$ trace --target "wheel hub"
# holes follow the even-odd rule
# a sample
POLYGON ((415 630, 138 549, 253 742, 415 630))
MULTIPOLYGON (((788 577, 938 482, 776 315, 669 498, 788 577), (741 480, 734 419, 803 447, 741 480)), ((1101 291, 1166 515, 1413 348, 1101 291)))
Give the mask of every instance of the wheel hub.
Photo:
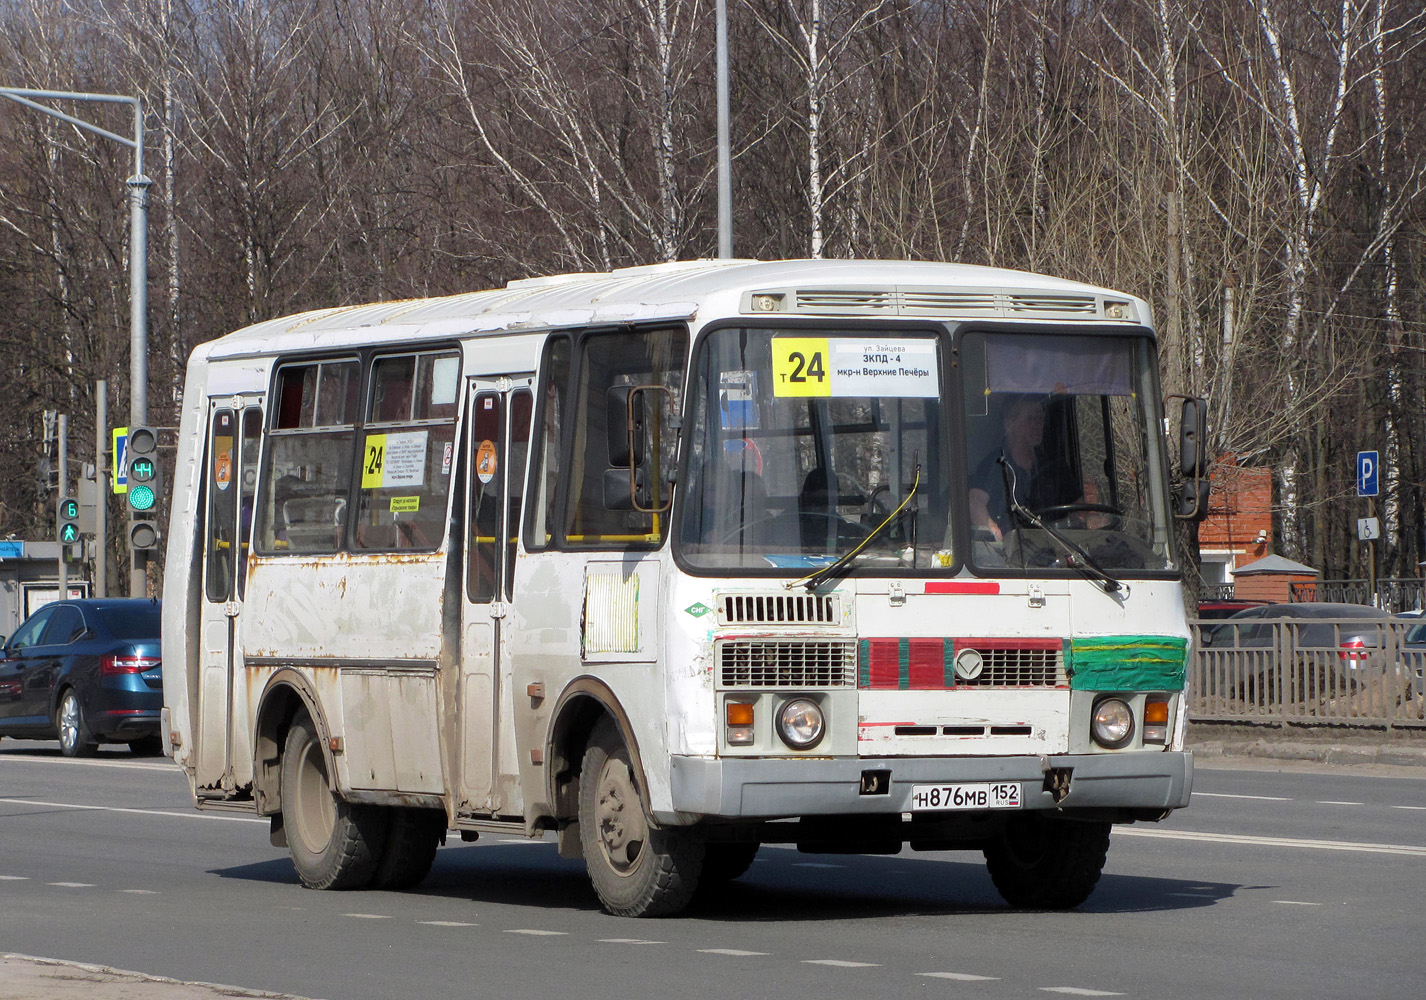
POLYGON ((648 830, 639 796, 627 762, 612 758, 601 771, 596 798, 596 815, 601 846, 613 869, 620 874, 627 874, 636 867, 648 830))

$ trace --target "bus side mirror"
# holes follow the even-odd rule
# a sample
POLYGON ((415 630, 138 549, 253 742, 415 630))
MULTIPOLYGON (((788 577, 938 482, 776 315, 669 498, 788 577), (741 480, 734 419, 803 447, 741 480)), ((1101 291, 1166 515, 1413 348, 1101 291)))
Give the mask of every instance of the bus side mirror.
POLYGON ((1186 479, 1195 479, 1202 476, 1206 462, 1206 401, 1200 398, 1183 398, 1181 413, 1179 446, 1182 476, 1186 479))

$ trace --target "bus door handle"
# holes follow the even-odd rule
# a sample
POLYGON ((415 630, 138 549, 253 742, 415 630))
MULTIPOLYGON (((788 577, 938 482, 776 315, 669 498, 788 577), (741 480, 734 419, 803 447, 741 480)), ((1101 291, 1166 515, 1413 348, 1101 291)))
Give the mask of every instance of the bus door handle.
POLYGON ((226 617, 231 618, 237 618, 240 612, 240 604, 235 601, 229 601, 224 604, 223 610, 226 617))
POLYGON ((502 602, 492 602, 489 606, 489 617, 493 619, 502 619, 506 616, 507 612, 506 604, 502 602))

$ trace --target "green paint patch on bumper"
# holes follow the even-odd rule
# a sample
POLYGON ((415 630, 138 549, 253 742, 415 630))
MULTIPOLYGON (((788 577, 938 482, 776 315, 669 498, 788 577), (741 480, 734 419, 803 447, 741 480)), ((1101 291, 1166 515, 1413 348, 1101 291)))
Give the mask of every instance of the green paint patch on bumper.
POLYGON ((1098 691, 1182 691, 1185 685, 1187 642, 1184 638, 1157 636, 1107 636, 1074 639, 1069 642, 1067 671, 1072 689, 1098 691))

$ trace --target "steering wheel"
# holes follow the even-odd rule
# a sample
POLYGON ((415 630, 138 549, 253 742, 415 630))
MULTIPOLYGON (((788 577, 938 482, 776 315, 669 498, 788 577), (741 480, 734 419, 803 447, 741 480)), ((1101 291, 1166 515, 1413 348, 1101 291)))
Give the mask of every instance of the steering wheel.
POLYGON ((1112 505, 1097 503, 1079 502, 1067 504, 1053 505, 1036 510, 1034 513, 1043 520, 1053 521, 1078 513, 1098 513, 1111 516, 1114 520, 1104 527, 1110 530, 1116 530, 1122 523, 1125 511, 1112 505))

